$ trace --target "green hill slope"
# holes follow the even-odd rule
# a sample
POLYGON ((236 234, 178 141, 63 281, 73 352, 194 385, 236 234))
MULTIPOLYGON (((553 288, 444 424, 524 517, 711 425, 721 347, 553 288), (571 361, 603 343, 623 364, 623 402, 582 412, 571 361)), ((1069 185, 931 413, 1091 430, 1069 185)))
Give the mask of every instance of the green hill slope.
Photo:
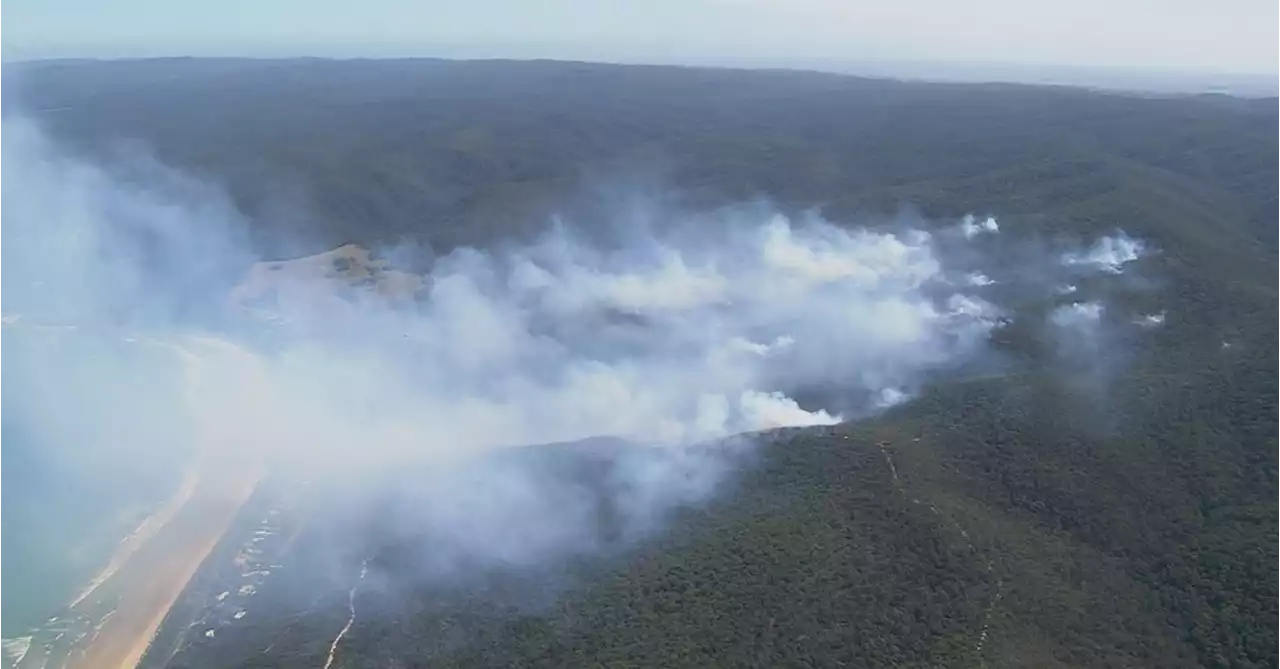
MULTIPOLYGON (((267 254, 318 250, 353 241, 370 247, 408 237, 440 250, 507 239, 540 230, 553 210, 601 206, 578 197, 590 175, 658 172, 690 202, 717 203, 767 195, 786 208, 819 206, 832 221, 850 223, 910 206, 931 218, 992 211, 1001 217, 1002 239, 1092 238, 1120 227, 1156 248, 1141 271, 1154 287, 1109 295, 1109 303, 1147 312, 1168 309, 1166 324, 1120 346, 1090 387, 1062 377, 1034 331, 1010 329, 999 343, 1011 371, 997 376, 937 384, 917 400, 865 423, 773 434, 754 465, 710 507, 683 513, 666 534, 626 555, 576 567, 572 586, 531 610, 507 606, 492 591, 401 588, 397 613, 359 618, 343 642, 342 667, 1277 667, 1277 288, 1277 108, 1275 99, 1147 98, 1056 88, 905 83, 806 73, 505 62, 163 61, 39 66, 14 79, 24 104, 39 111, 54 133, 91 152, 120 135, 144 139, 167 161, 223 182, 260 227, 255 237, 267 254)), ((289 618, 279 637, 261 622, 262 642, 179 656, 170 667, 320 667, 347 605, 345 590, 332 609, 289 618)))

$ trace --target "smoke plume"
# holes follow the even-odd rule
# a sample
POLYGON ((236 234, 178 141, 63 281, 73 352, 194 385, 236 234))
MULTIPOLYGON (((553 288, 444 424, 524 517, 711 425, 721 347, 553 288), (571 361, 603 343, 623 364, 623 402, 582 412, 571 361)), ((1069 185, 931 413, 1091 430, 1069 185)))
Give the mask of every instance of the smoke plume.
MULTIPOLYGON (((832 424, 908 400, 933 373, 953 369, 985 353, 989 336, 1010 314, 984 292, 1002 283, 997 267, 953 267, 937 236, 955 236, 956 224, 842 228, 815 215, 787 216, 759 203, 694 213, 656 202, 647 214, 663 224, 600 235, 616 222, 563 220, 529 245, 455 250, 425 262, 426 272, 405 271, 408 247, 343 250, 309 259, 259 259, 245 241, 249 225, 217 189, 133 154, 103 165, 74 158, 21 120, 4 120, 4 302, 7 336, 22 356, 6 378, 5 418, 21 422, 49 457, 92 463, 93 477, 134 477, 134 462, 201 453, 346 491, 344 499, 377 499, 380 485, 394 479, 411 489, 385 520, 431 539, 428 571, 451 574, 469 564, 528 564, 598 548, 591 495, 605 495, 625 537, 640 536, 658 527, 669 509, 705 500, 734 466, 742 449, 704 446, 725 437, 778 427, 832 424), (606 438, 620 454, 584 488, 569 486, 518 458, 522 446, 606 438), (81 390, 73 402, 64 391, 72 378, 81 390)), ((1061 260, 1119 271, 1142 247, 1123 237, 1061 260)), ((1095 327, 1101 308, 1082 303, 1052 312, 1052 324, 1076 332, 1095 327)), ((964 218, 958 229, 963 238, 1002 234, 995 218, 964 218)))

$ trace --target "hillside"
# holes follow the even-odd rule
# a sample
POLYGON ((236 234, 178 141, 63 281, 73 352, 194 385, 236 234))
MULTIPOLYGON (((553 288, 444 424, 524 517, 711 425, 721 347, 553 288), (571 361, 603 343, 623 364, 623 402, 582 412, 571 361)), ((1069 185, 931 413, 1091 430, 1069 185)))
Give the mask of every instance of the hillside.
MULTIPOLYGON (((352 607, 337 667, 759 667, 1276 667, 1277 649, 1277 288, 1277 102, 1213 96, 1157 99, 1045 87, 901 83, 812 73, 614 66, 547 62, 177 60, 30 64, 6 72, 7 114, 19 103, 77 150, 102 155, 122 137, 144 141, 161 159, 225 186, 252 225, 250 235, 262 258, 241 288, 245 302, 289 290, 284 275, 334 279, 405 297, 420 289, 415 267, 394 274, 367 253, 405 241, 441 253, 462 245, 494 246, 542 231, 553 212, 588 222, 632 192, 702 207, 766 196, 788 212, 816 207, 839 225, 891 218, 906 209, 932 221, 991 211, 1011 237, 1026 243, 1095 238, 1120 228, 1158 249, 1143 265, 1144 285, 1097 283, 1125 313, 1161 313, 1161 323, 1095 360, 1089 383, 1062 371, 1041 331, 1014 326, 998 332, 998 372, 933 382, 918 398, 865 421, 773 433, 714 500, 679 511, 662 532, 591 559, 571 560, 546 572, 502 569, 447 586, 416 578, 412 540, 379 533, 378 515, 348 521, 368 533, 348 552, 394 585, 358 598, 348 581, 294 610, 285 605, 234 636, 195 642, 165 667, 319 667, 352 607), (356 603, 380 613, 354 618, 356 603)), ((625 448, 571 453, 552 476, 594 481, 625 448)), ((526 457, 560 461, 561 450, 544 446, 526 457)), ((1047 303, 1027 300, 1017 313, 1043 313, 1047 303)))

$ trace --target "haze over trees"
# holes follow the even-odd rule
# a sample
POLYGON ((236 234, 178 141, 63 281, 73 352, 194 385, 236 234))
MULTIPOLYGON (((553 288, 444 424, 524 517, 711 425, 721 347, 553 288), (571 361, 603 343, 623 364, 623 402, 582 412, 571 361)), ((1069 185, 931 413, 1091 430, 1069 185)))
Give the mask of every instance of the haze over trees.
MULTIPOLYGON (((1142 270, 1151 287, 1107 294, 1122 309, 1160 315, 1160 325, 1092 360, 1095 377, 1066 373, 1042 333, 1016 325, 998 332, 999 373, 933 382, 917 398, 865 421, 770 433, 755 461, 706 506, 680 512, 665 531, 622 552, 571 566, 572 585, 548 598, 526 593, 540 575, 517 574, 451 587, 406 580, 388 614, 357 619, 343 645, 340 666, 760 667, 810 666, 1277 667, 1277 327, 1277 100, 1218 96, 1148 97, 1049 87, 909 83, 812 73, 507 61, 167 59, 123 62, 56 61, 5 66, 5 114, 26 111, 58 139, 90 156, 120 150, 121 139, 142 141, 162 161, 223 186, 251 221, 254 248, 265 258, 282 258, 354 242, 370 249, 405 243, 440 254, 464 245, 490 247, 541 232, 554 212, 589 222, 620 193, 642 192, 700 208, 766 197, 785 212, 818 208, 826 219, 847 226, 909 214, 925 221, 952 221, 972 212, 997 214, 1001 231, 1025 240, 1096 239, 1120 229, 1154 249, 1142 270)), ((236 643, 205 644, 171 660, 170 667, 313 667, 323 664, 333 632, 346 616, 345 590, 330 608, 255 623, 236 643)), ((378 567, 412 572, 391 544, 378 567)), ((1018 308, 1042 314, 1054 304, 1028 301, 1018 308)))

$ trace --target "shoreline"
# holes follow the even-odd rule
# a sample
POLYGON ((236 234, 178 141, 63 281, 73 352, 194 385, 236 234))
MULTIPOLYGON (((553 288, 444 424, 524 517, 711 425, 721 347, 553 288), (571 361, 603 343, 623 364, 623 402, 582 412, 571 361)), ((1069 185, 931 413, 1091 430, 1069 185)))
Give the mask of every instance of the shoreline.
POLYGON ((87 647, 81 649, 65 666, 74 668, 97 669, 134 669, 146 654, 169 612, 231 526, 243 505, 250 497, 262 478, 258 471, 231 486, 200 489, 167 526, 167 532, 159 532, 124 565, 112 579, 120 579, 115 585, 122 590, 114 613, 87 647))
POLYGON ((163 607, 154 614, 144 633, 138 640, 121 665, 121 669, 135 669, 146 654, 172 608, 201 567, 226 535, 243 505, 252 495, 261 479, 259 475, 246 488, 240 501, 228 515, 218 533, 207 540, 199 552, 199 559, 192 561, 186 573, 171 591, 171 595, 163 607))
POLYGON ((117 572, 124 563, 152 537, 166 526, 190 499, 201 481, 198 475, 200 464, 197 460, 189 466, 178 489, 132 531, 121 540, 107 564, 67 606, 73 609, 87 598, 117 572))

